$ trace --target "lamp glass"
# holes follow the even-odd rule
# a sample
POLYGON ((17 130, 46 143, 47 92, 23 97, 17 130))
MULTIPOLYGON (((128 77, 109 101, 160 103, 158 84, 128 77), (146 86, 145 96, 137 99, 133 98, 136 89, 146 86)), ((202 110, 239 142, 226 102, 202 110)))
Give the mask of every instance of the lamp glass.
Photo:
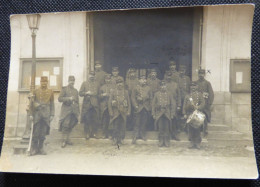
POLYGON ((28 23, 29 27, 31 30, 35 30, 39 29, 40 19, 41 18, 40 14, 31 14, 26 16, 27 18, 28 23))

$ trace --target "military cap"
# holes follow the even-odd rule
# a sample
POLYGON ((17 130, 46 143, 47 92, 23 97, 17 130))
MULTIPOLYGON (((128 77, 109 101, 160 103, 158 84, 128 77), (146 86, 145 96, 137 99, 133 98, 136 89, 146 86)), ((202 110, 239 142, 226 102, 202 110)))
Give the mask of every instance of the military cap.
POLYGON ((75 77, 71 75, 68 77, 68 81, 75 81, 75 77))
POLYGON ((116 84, 123 83, 124 82, 122 78, 118 78, 117 80, 116 78, 116 84))
POLYGON ((172 60, 169 62, 169 64, 170 66, 175 65, 176 65, 176 62, 172 60))
POLYGON ((118 67, 112 67, 112 71, 118 71, 118 67))
POLYGON ((98 61, 95 62, 95 67, 98 66, 102 67, 100 66, 102 66, 100 62, 98 61))
POLYGON ((194 87, 198 85, 196 81, 192 81, 190 85, 192 87, 194 87))
POLYGON ((146 75, 140 75, 140 80, 142 78, 146 78, 146 75))
POLYGON ((137 71, 133 68, 129 68, 129 72, 132 73, 130 72, 134 72, 137 71))
POLYGON ((205 69, 199 69, 198 73, 201 74, 205 74, 206 70, 205 72, 205 69))
POLYGON ((160 82, 160 86, 165 86, 166 84, 167 83, 163 80, 161 81, 160 82))
POLYGON ((111 78, 111 74, 105 74, 105 79, 110 79, 111 78))
POLYGON ((48 81, 48 77, 46 76, 41 76, 41 82, 48 81))

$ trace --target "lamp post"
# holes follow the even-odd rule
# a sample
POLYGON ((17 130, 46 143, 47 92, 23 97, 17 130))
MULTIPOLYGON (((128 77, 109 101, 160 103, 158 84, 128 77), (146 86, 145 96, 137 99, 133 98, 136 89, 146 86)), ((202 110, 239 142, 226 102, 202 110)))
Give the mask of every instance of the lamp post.
POLYGON ((35 89, 35 85, 36 69, 36 44, 35 46, 36 39, 36 35, 38 28, 39 30, 40 18, 41 18, 40 14, 29 14, 31 15, 26 15, 28 23, 28 25, 31 31, 32 43, 32 55, 31 74, 31 80, 30 89, 30 93, 28 97, 29 101, 29 105, 27 107, 27 119, 25 131, 23 137, 23 139, 27 139, 27 141, 30 137, 31 125, 30 113, 33 111, 30 111, 32 107, 33 101, 33 93, 35 89))

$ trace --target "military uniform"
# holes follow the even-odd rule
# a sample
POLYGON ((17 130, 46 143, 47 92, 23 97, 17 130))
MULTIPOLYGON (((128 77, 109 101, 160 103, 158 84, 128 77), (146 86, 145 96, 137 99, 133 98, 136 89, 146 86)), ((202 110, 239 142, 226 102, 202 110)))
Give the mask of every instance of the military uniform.
POLYGON ((166 78, 165 83, 166 81, 166 87, 168 92, 172 97, 172 116, 172 135, 173 139, 178 140, 180 140, 177 137, 177 124, 178 120, 177 115, 177 111, 178 107, 180 110, 181 103, 181 99, 180 90, 178 84, 176 82, 172 81, 171 76, 172 75, 170 71, 167 71, 166 74, 169 74, 164 78, 166 78))
MULTIPOLYGON (((111 117, 110 120, 109 129, 113 130, 113 140, 115 144, 119 144, 123 140, 125 136, 126 124, 126 119, 129 114, 130 116, 131 110, 131 106, 128 92, 126 89, 122 88, 121 90, 117 88, 111 92, 111 93, 108 104, 109 113, 111 117)), ((123 80, 118 78, 117 83, 118 84, 123 84, 123 80)))
MULTIPOLYGON (((152 102, 152 116, 154 117, 155 121, 155 130, 159 129, 159 146, 163 146, 164 145, 168 147, 170 143, 170 138, 171 126, 171 119, 172 119, 174 115, 173 110, 173 99, 172 95, 167 92, 166 87, 164 91, 160 90, 161 91, 156 92, 152 102)), ((164 81, 162 81, 161 86, 166 86, 164 81)))
MULTIPOLYGON (((207 134, 207 125, 211 120, 211 106, 214 100, 214 93, 210 82, 203 78, 204 79, 199 79, 196 83, 198 86, 198 91, 201 93, 205 100, 205 107, 203 111, 206 115, 206 118, 204 128, 204 134, 207 134)), ((200 69, 199 71, 199 75, 201 73, 205 75, 205 71, 204 69, 200 69)))
MULTIPOLYGON (((201 93, 197 91, 192 91, 190 94, 186 95, 185 100, 184 98, 183 114, 188 116, 192 114, 195 110, 195 108, 196 110, 195 105, 199 111, 203 111, 205 106, 205 102, 203 97, 201 93)), ((200 128, 195 128, 190 125, 188 126, 189 138, 190 142, 191 140, 192 146, 191 148, 199 148, 199 146, 201 142, 202 139, 201 138, 200 132, 201 132, 200 128)), ((196 83, 193 83, 194 86, 196 86, 196 83)))
POLYGON ((99 87, 103 85, 105 82, 105 77, 106 73, 101 69, 102 65, 98 62, 96 62, 95 67, 95 77, 96 81, 99 85, 99 87), (99 66, 99 68, 96 67, 99 66))
MULTIPOLYGON (((102 124, 103 133, 105 138, 107 138, 109 135, 108 126, 110 121, 110 117, 108 109, 108 102, 110 94, 112 90, 112 88, 111 83, 106 83, 100 88, 99 92, 100 106, 100 113, 102 124)), ((111 78, 110 74, 108 74, 105 79, 111 79, 111 78)))
MULTIPOLYGON (((74 126, 78 123, 79 111, 79 98, 77 89, 76 89, 73 87, 68 85, 68 86, 63 87, 60 94, 58 98, 58 101, 62 103, 59 124, 60 122, 59 130, 62 131, 63 137, 63 142, 62 147, 65 147, 66 144, 71 144, 70 139, 69 141, 69 136, 74 126)), ((69 81, 75 81, 75 80, 74 76, 69 76, 69 81)))
POLYGON ((140 137, 144 140, 145 140, 145 136, 147 125, 148 120, 149 120, 151 108, 152 93, 150 87, 149 87, 146 82, 144 85, 140 84, 138 84, 136 88, 133 91, 131 96, 132 104, 133 108, 135 108, 134 112, 136 115, 134 129, 133 139, 133 143, 135 143, 136 139, 140 137))
MULTIPOLYGON (((87 140, 89 137, 90 136, 96 136, 95 134, 97 131, 99 127, 99 111, 98 94, 98 90, 99 86, 98 81, 97 83, 94 77, 94 80, 88 80, 82 83, 79 93, 80 97, 84 97, 82 106, 81 117, 81 121, 84 125, 84 130, 87 140), (86 92, 91 92, 91 94, 87 94, 86 92)), ((90 76, 94 76, 94 72, 92 72, 91 71, 90 76)))
MULTIPOLYGON (((33 117, 33 121, 34 127, 33 126, 32 146, 33 154, 38 154, 36 153, 44 154, 43 145, 45 138, 46 135, 49 135, 50 129, 50 123, 51 119, 49 118, 53 118, 55 112, 54 103, 54 95, 52 90, 47 88, 40 87, 33 92, 34 97, 34 101, 31 109, 30 112, 33 117)), ((48 77, 41 77, 41 82, 48 81, 48 77)))
MULTIPOLYGON (((116 89, 116 81, 120 79, 120 80, 124 80, 124 78, 118 75, 116 76, 112 75, 111 78, 111 84, 113 89, 116 89)), ((113 67, 112 69, 112 73, 113 71, 117 71, 118 73, 118 70, 119 72, 118 67, 113 67)))
MULTIPOLYGON (((134 89, 135 89, 138 84, 138 74, 136 70, 132 68, 130 68, 127 73, 126 80, 126 88, 128 91, 130 99, 132 94, 132 93, 134 89), (133 75, 135 76, 130 76, 133 75)), ((132 112, 127 118, 127 130, 133 130, 134 124, 136 117, 134 112, 132 112)), ((134 111, 133 105, 131 103, 131 111, 134 111)))
POLYGON ((178 112, 178 129, 181 130, 185 123, 182 118, 182 112, 181 112, 183 109, 184 100, 187 94, 188 95, 190 92, 190 85, 191 81, 189 77, 185 75, 185 70, 187 69, 183 66, 181 66, 180 71, 184 71, 182 75, 182 73, 180 73, 179 81, 179 85, 181 98, 181 109, 179 114, 178 112))

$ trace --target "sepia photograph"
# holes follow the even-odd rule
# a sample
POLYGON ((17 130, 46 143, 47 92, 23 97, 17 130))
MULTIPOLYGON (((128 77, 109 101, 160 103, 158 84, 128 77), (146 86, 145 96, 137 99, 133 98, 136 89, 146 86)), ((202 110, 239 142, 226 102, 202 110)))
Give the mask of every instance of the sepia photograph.
POLYGON ((7 97, 5 130, 0 162, 0 172, 96 175, 199 178, 256 179, 258 175, 253 141, 251 109, 251 41, 254 5, 250 4, 180 7, 79 12, 66 12, 10 15, 11 42, 10 66, 7 97))

